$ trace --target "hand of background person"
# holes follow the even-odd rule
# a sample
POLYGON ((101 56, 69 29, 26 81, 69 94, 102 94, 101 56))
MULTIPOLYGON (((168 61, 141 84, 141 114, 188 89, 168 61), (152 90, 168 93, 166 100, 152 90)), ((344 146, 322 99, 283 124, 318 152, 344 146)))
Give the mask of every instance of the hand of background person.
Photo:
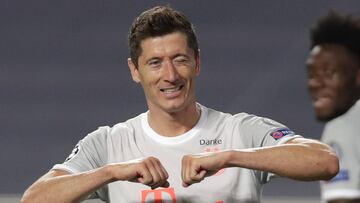
POLYGON ((150 186, 153 189, 160 187, 169 187, 169 183, 167 180, 169 176, 167 172, 161 163, 157 158, 151 157, 146 158, 133 160, 127 162, 115 164, 110 165, 111 169, 111 173, 115 180, 119 180, 126 181, 142 183, 142 184, 150 186))
POLYGON ((205 177, 212 176, 220 170, 225 167, 226 163, 226 157, 227 151, 222 151, 220 152, 215 152, 203 153, 191 155, 185 155, 182 159, 182 168, 181 173, 184 187, 187 187, 195 183, 201 182, 205 177))

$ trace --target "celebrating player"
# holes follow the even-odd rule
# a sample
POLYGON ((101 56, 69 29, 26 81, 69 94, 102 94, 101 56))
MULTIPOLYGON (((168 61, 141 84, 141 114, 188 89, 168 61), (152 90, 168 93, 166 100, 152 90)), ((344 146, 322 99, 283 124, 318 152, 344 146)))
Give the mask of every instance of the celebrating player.
POLYGON ((81 140, 64 163, 55 165, 50 171, 34 183, 25 193, 22 199, 23 203, 34 202, 77 202, 89 198, 99 198, 107 202, 204 202, 208 203, 233 202, 260 202, 262 185, 275 176, 280 176, 300 180, 330 180, 338 171, 338 159, 329 146, 318 141, 304 138, 283 125, 272 120, 245 113, 233 115, 208 108, 196 102, 195 86, 197 77, 200 73, 200 55, 196 36, 192 25, 183 14, 166 6, 158 6, 144 12, 136 18, 130 30, 129 37, 130 57, 128 61, 132 79, 143 87, 149 111, 111 127, 101 127, 81 140))

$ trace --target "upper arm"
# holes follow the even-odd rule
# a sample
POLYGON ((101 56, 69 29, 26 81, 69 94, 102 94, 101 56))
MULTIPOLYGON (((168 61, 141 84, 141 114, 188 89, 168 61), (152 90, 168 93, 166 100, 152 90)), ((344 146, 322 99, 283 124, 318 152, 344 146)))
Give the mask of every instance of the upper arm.
POLYGON ((288 140, 282 144, 320 144, 322 143, 316 140, 300 137, 295 137, 295 138, 288 140))
POLYGON ((38 187, 39 186, 43 183, 53 178, 60 177, 60 176, 69 175, 70 173, 66 171, 62 170, 55 170, 53 169, 48 172, 35 181, 25 192, 23 196, 24 199, 24 197, 30 195, 28 194, 33 192, 31 191, 36 191, 38 187))
POLYGON ((51 170, 38 179, 35 183, 35 184, 39 182, 40 182, 53 178, 61 176, 67 175, 71 174, 68 172, 63 170, 51 169, 51 170))
POLYGON ((51 178, 65 175, 69 175, 70 173, 66 171, 62 170, 54 169, 52 169, 42 177, 49 178, 51 178))
POLYGON ((282 144, 297 144, 304 145, 308 147, 311 147, 317 149, 324 150, 330 152, 330 153, 335 155, 335 153, 333 149, 328 145, 324 143, 317 140, 305 138, 303 137, 295 137, 292 139, 288 140, 282 144))
POLYGON ((300 137, 302 138, 297 138, 291 139, 283 143, 284 144, 297 144, 310 143, 308 142, 312 143, 316 140, 312 140, 307 138, 304 138, 300 137))

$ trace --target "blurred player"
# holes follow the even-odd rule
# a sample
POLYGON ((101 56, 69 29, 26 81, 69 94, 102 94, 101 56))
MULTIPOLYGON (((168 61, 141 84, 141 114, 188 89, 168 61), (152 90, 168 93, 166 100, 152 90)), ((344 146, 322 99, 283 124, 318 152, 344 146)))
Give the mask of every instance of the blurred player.
POLYGON ((355 18, 351 16, 341 16, 331 11, 328 15, 318 21, 316 25, 311 31, 312 50, 307 61, 308 73, 308 86, 317 119, 326 123, 322 138, 324 142, 330 145, 336 150, 340 160, 340 170, 337 176, 331 180, 322 182, 322 199, 331 203, 345 203, 360 202, 360 100, 360 18, 355 18))
POLYGON ((196 78, 200 73, 200 58, 197 40, 192 25, 183 14, 168 7, 156 7, 142 13, 134 22, 130 30, 129 39, 130 56, 128 63, 133 81, 142 85, 149 111, 112 127, 102 127, 87 136, 79 142, 70 156, 64 163, 56 165, 46 174, 37 181, 25 192, 22 202, 76 202, 88 198, 99 198, 108 202, 130 202, 134 203, 153 202, 204 202, 209 203, 260 202, 262 187, 274 174, 299 180, 331 179, 338 172, 338 161, 336 156, 328 145, 301 137, 283 125, 272 120, 244 113, 233 115, 210 109, 196 102, 195 89, 196 78))

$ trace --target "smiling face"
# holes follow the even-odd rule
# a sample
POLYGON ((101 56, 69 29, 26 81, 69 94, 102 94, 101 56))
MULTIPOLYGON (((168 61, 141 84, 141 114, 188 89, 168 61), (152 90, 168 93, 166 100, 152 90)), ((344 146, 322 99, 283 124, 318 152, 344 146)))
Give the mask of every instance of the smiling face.
POLYGON ((308 87, 315 111, 317 119, 321 121, 328 121, 341 115, 347 111, 356 101, 359 97, 360 77, 359 63, 356 61, 354 56, 344 47, 340 45, 331 44, 317 45, 312 49, 306 63, 308 68, 308 87))
POLYGON ((128 59, 128 64, 134 81, 141 84, 143 88, 149 109, 152 111, 162 111, 170 113, 177 112, 185 109, 191 104, 195 104, 195 79, 200 70, 199 63, 199 57, 195 57, 194 50, 188 47, 186 35, 180 32, 175 32, 166 35, 147 38, 141 42, 141 46, 142 52, 138 59, 138 67, 135 66, 131 59, 128 59))

